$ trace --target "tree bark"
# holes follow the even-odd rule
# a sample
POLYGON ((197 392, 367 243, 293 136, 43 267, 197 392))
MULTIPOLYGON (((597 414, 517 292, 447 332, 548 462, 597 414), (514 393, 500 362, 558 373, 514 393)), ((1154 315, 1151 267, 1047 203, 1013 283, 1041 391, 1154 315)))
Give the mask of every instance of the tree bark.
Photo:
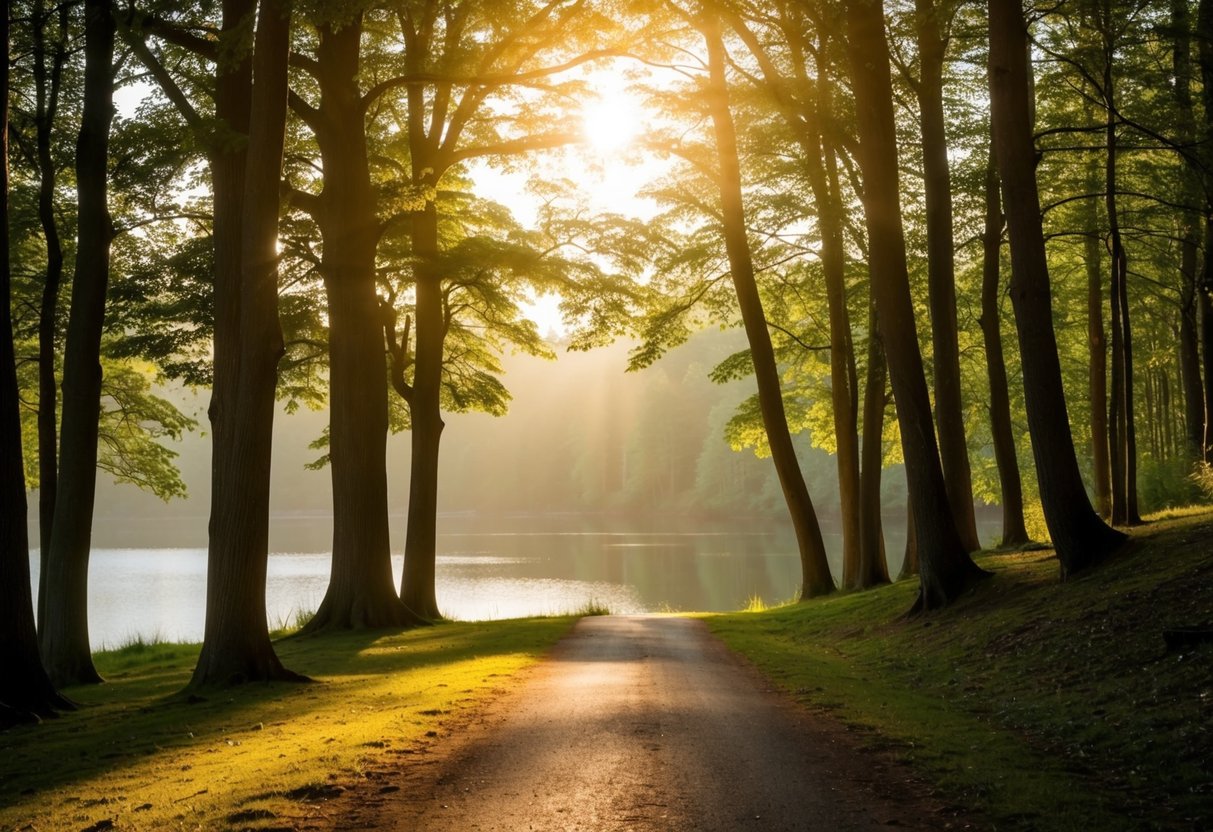
POLYGON ((112 69, 115 25, 106 0, 85 0, 85 70, 81 127, 76 147, 78 222, 76 263, 65 349, 59 479, 47 570, 46 617, 40 626, 40 648, 47 671, 56 686, 101 682, 92 660, 88 632, 87 585, 96 479, 101 382, 100 349, 109 274, 109 249, 113 231, 107 206, 108 143, 112 112, 112 69))
MULTIPOLYGON (((447 324, 443 307, 441 276, 437 260, 439 254, 436 205, 430 200, 423 211, 414 215, 412 234, 413 252, 418 261, 415 306, 415 355, 414 378, 409 402, 411 422, 411 450, 410 491, 404 567, 400 597, 409 611, 425 619, 441 618, 435 595, 436 563, 436 527, 440 439, 444 426, 440 408, 443 346, 447 324)), ((414 161, 415 175, 422 183, 429 174, 414 161)))
POLYGON ((862 174, 872 289, 896 405, 913 509, 919 561, 920 589, 915 610, 931 610, 952 602, 985 573, 972 560, 959 535, 949 501, 931 417, 931 403, 926 384, 910 292, 904 233, 901 220, 899 172, 888 49, 882 4, 871 0, 849 0, 846 6, 851 70, 860 144, 858 157, 862 174))
POLYGON ((795 530, 802 568, 801 600, 833 592, 834 586, 817 517, 796 456, 785 413, 778 369, 755 277, 746 229, 735 128, 730 110, 726 77, 726 57, 718 19, 709 14, 701 20, 707 49, 709 69, 708 107, 715 139, 725 247, 755 371, 760 408, 771 454, 795 530))
POLYGON ((1000 258, 1003 221, 995 157, 991 146, 985 180, 985 226, 982 240, 983 252, 982 312, 979 323, 983 332, 990 397, 989 409, 994 453, 1000 481, 1002 516, 1002 532, 1000 545, 1004 547, 1021 546, 1029 541, 1024 520, 1022 486, 1011 418, 1009 391, 1002 341, 999 304, 1000 258))
POLYGON ((325 597, 305 632, 351 628, 400 626, 417 620, 406 611, 393 586, 389 535, 386 460, 388 424, 387 379, 375 266, 379 232, 368 160, 364 110, 358 85, 362 19, 359 13, 339 27, 320 26, 316 65, 321 95, 315 130, 324 169, 324 188, 319 196, 317 216, 323 240, 322 273, 327 294, 329 323, 330 445, 334 527, 331 573, 325 597))
POLYGON ((1199 0, 1195 36, 1205 117, 1201 132, 1204 142, 1200 160, 1202 164, 1205 197, 1204 206, 1203 250, 1205 254, 1200 272, 1197 298, 1205 422, 1202 437, 1202 455, 1205 462, 1213 462, 1213 296, 1213 257, 1208 253, 1213 252, 1213 151, 1209 144, 1213 141, 1213 0, 1199 0))
MULTIPOLYGON (((826 286, 830 336, 831 399, 834 423, 842 532, 843 588, 865 589, 880 582, 879 578, 870 579, 877 569, 876 562, 865 563, 863 520, 861 497, 860 447, 857 425, 858 397, 854 349, 845 285, 846 257, 842 221, 843 213, 833 153, 821 136, 821 125, 832 117, 831 95, 825 72, 819 66, 817 122, 808 143, 818 147, 817 153, 806 152, 806 166, 815 201, 821 242, 820 255, 826 286)), ((879 537, 879 466, 875 475, 877 492, 877 541, 879 537)), ((882 397, 884 380, 882 375, 880 381, 882 397)))
POLYGON ((57 173, 51 153, 52 130, 57 114, 65 60, 69 8, 65 3, 57 9, 58 34, 52 50, 49 70, 47 66, 46 25, 50 16, 43 2, 38 2, 33 19, 33 48, 36 109, 36 153, 39 181, 38 215, 44 236, 47 262, 39 315, 39 389, 37 423, 38 434, 40 571, 37 605, 37 621, 45 621, 50 549, 58 475, 58 388, 56 370, 57 309, 63 271, 64 257, 54 207, 57 173))
POLYGON ((12 322, 8 190, 9 15, 0 20, 0 44, 3 48, 3 61, 0 65, 0 239, 0 670, 0 730, 17 721, 35 720, 71 705, 56 692, 40 660, 30 581, 26 491, 12 322))
POLYGON ((863 415, 862 469, 860 484, 860 561, 856 585, 860 589, 890 582, 883 535, 881 504, 881 486, 883 463, 883 433, 886 404, 887 368, 883 345, 878 334, 878 322, 874 305, 869 301, 867 368, 863 415))
MULTIPOLYGON (((1205 416, 1201 377, 1197 319, 1198 265, 1200 239, 1199 216, 1195 211, 1185 211, 1181 219, 1180 232, 1180 300, 1178 340, 1179 348, 1180 386, 1183 395, 1186 450, 1190 458, 1194 460, 1203 458, 1203 441, 1205 416)), ((1196 120, 1191 91, 1193 70, 1191 56, 1192 26, 1189 0, 1171 0, 1173 43, 1172 63, 1175 80, 1173 90, 1179 121, 1179 141, 1186 147, 1191 147, 1196 135, 1196 120)), ((1195 207, 1201 202, 1199 156, 1185 156, 1183 163, 1183 204, 1195 207)))
POLYGON ((1104 51, 1103 93, 1106 116, 1105 202, 1109 232, 1108 245, 1111 257, 1111 341, 1112 374, 1109 425, 1109 445, 1111 453, 1112 493, 1112 522, 1123 524, 1136 524, 1141 522, 1137 507, 1136 462, 1136 435, 1133 388, 1132 343, 1127 288, 1128 271, 1127 256, 1120 231, 1117 195, 1118 184, 1117 171, 1118 144, 1113 72, 1114 52, 1111 31, 1111 9, 1106 1, 1103 20, 1104 51))
POLYGON ((817 79, 808 78, 809 53, 814 51, 805 41, 797 17, 780 19, 791 50, 794 81, 804 97, 798 100, 789 91, 787 81, 766 52, 761 41, 739 16, 728 20, 757 60, 784 120, 801 149, 803 165, 817 209, 817 227, 821 242, 819 256, 826 285, 830 338, 831 403, 836 445, 842 544, 842 586, 849 589, 864 588, 862 547, 863 529, 858 418, 858 383, 845 283, 846 259, 843 222, 845 216, 839 189, 835 152, 824 136, 824 126, 833 122, 833 92, 825 62, 820 55, 825 48, 825 33, 817 47, 817 79))
POLYGON ((1011 294, 1018 332, 1028 420, 1045 518, 1059 559, 1063 578, 1095 565, 1124 542, 1124 535, 1108 527, 1092 509, 1079 470, 1067 413, 1051 310, 1051 293, 1035 173, 1035 156, 1030 115, 1027 29, 1020 0, 989 0, 990 36, 989 76, 993 134, 1010 238, 1012 266, 1011 294))
MULTIPOLYGON (((1097 199, 1093 198, 1088 203, 1086 235, 1084 239, 1084 263, 1087 279, 1087 335, 1089 359, 1088 372, 1089 409, 1092 463, 1092 486, 1096 509, 1102 518, 1112 519, 1112 473, 1111 464, 1107 360, 1108 347, 1103 318, 1104 301, 1100 225, 1097 199)), ((1097 195, 1102 185, 1097 164, 1088 165, 1087 192, 1097 195)), ((1094 107, 1088 110, 1094 118, 1094 107)))
POLYGON ((946 42, 940 22, 940 8, 934 0, 915 0, 920 73, 916 91, 920 109, 920 123, 924 168, 928 269, 928 298, 931 323, 934 373, 935 417, 939 440, 939 450, 949 502, 960 539, 969 552, 980 548, 974 512, 971 473, 964 425, 957 323, 951 183, 943 101, 943 72, 946 42))
MULTIPOLYGON (((222 444, 216 433, 214 472, 219 487, 226 493, 222 504, 212 506, 210 547, 208 558, 207 605, 203 647, 190 684, 194 688, 257 681, 303 679, 282 666, 269 639, 265 599, 268 546, 269 481, 278 361, 283 353, 283 339, 277 315, 278 237, 279 193, 285 131, 290 20, 288 11, 274 2, 262 2, 254 42, 249 129, 239 232, 240 271, 235 275, 217 275, 216 294, 237 293, 224 299, 226 308, 236 307, 235 330, 220 330, 217 322, 215 340, 225 339, 237 348, 224 351, 230 363, 215 367, 218 395, 220 376, 227 376, 223 389, 231 399, 212 399, 212 421, 226 421, 222 444)), ((228 11, 237 14, 248 9, 231 0, 225 7, 224 24, 229 24, 228 11)))

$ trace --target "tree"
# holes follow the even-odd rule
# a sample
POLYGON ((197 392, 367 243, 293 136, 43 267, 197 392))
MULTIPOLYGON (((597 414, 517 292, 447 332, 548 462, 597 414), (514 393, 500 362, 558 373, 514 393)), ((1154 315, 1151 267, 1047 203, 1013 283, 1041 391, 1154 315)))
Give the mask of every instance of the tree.
POLYGON ((329 456, 332 474, 334 527, 331 578, 324 598, 306 632, 335 628, 396 626, 420 623, 430 611, 415 613, 402 604, 392 585, 387 502, 386 454, 388 405, 384 347, 381 337, 383 314, 376 291, 376 252, 382 234, 370 172, 365 121, 378 96, 393 86, 379 87, 365 97, 358 86, 363 29, 363 13, 320 14, 316 24, 318 40, 315 59, 302 62, 321 92, 318 106, 313 107, 297 94, 292 94, 292 107, 311 128, 319 147, 323 169, 323 187, 317 195, 295 190, 293 201, 309 210, 323 238, 323 252, 319 265, 327 297, 330 393, 329 456))
POLYGON ((0 41, 3 47, 3 61, 0 65, 0 238, 0 669, 0 727, 50 714, 72 705, 57 693, 40 660, 30 583, 26 496, 12 322, 8 195, 9 189, 8 140, 9 60, 9 14, 0 21, 0 41))
POLYGON ((761 301, 754 278, 754 268, 748 243, 735 129, 730 110, 725 72, 726 58, 718 17, 708 12, 698 22, 705 39, 708 57, 709 78, 707 94, 709 114, 713 125, 718 166, 717 177, 725 244, 733 283, 745 328, 758 389, 759 401, 768 442, 796 533, 802 568, 801 599, 830 593, 834 587, 815 510, 795 455, 784 409, 778 370, 761 301))
POLYGON ((948 605, 985 573, 972 560, 958 534, 950 506, 932 424, 931 411, 910 296, 905 243, 899 204, 900 192, 889 56, 882 4, 868 0, 848 0, 847 11, 851 71, 860 145, 858 156, 864 184, 864 213, 867 227, 872 288, 898 415, 909 483, 919 564, 920 590, 914 609, 925 611, 948 605))
MULTIPOLYGON (((1187 451, 1193 460, 1203 459, 1205 417, 1199 353, 1197 305, 1198 285, 1198 260, 1200 244, 1200 218, 1194 210, 1185 211, 1181 220, 1181 277, 1179 334, 1180 376, 1184 407, 1184 420, 1187 451)), ((1190 3, 1186 0, 1171 0, 1171 21, 1173 52, 1172 64, 1174 77, 1173 94, 1178 115, 1177 140, 1184 146, 1190 146, 1196 138, 1196 119, 1192 96, 1193 69, 1191 56, 1192 28, 1190 3)), ((1196 207, 1201 201, 1200 159, 1198 154, 1185 153, 1181 161, 1183 186, 1181 192, 1183 204, 1196 207)))
MULTIPOLYGON (((787 127, 799 147, 801 161, 813 198, 820 244, 818 252, 828 306, 830 353, 830 388, 842 529, 843 588, 869 587, 868 579, 880 577, 864 567, 864 518, 858 429, 858 385, 852 331, 847 303, 844 207, 839 185, 836 150, 827 134, 837 129, 828 58, 829 27, 817 20, 818 43, 809 43, 810 20, 806 9, 783 6, 773 18, 788 52, 787 70, 781 71, 764 42, 740 15, 729 15, 730 23, 758 62, 762 77, 787 127), (816 62, 816 79, 809 79, 810 57, 816 62)), ((865 493, 876 493, 878 514, 879 466, 874 488, 865 493)), ((879 442, 876 465, 880 465, 879 442)))
POLYGON ((614 55, 614 50, 595 48, 608 21, 587 4, 511 2, 480 4, 450 0, 421 7, 401 3, 392 8, 399 22, 405 74, 380 81, 380 90, 405 88, 401 139, 407 143, 407 181, 412 197, 401 218, 407 231, 413 264, 412 349, 403 350, 411 376, 406 389, 411 435, 409 502, 401 599, 410 610, 426 619, 440 616, 434 589, 436 551, 439 455, 442 432, 443 363, 453 307, 448 302, 452 286, 445 279, 439 203, 444 199, 444 180, 475 159, 507 159, 578 142, 579 132, 549 126, 567 106, 567 95, 580 85, 560 77, 582 65, 614 55), (506 119, 501 108, 516 113, 506 119))
MULTIPOLYGON (((217 68, 217 114, 236 130, 247 127, 247 146, 218 155, 212 164, 216 196, 216 265, 215 381, 210 410, 213 432, 213 487, 208 558, 207 605, 203 647, 190 683, 193 688, 253 681, 303 679, 282 666, 269 639, 265 601, 268 543, 269 478, 277 367, 284 348, 277 310, 279 192, 285 134, 290 19, 288 9, 274 0, 264 0, 259 7, 252 56, 217 68)), ((253 0, 224 0, 223 31, 230 36, 257 9, 253 0)))
POLYGON ((912 84, 919 103, 925 193, 928 260, 928 291, 933 351, 935 410, 940 455, 950 506, 962 543, 971 552, 980 548, 975 521, 971 475, 962 409, 957 320, 953 228, 952 177, 949 169, 947 132, 944 109, 943 76, 948 38, 948 14, 951 0, 915 0, 915 22, 920 70, 919 78, 912 84))
POLYGON ((1125 537, 1102 522, 1092 508, 1081 479, 1068 420, 1052 317, 1050 286, 1036 182, 1028 64, 1028 34, 1020 0, 989 0, 990 36, 989 74, 992 129, 1009 233, 1012 264, 1011 293, 1019 339, 1028 421, 1045 519, 1065 578, 1095 565, 1121 545, 1125 537))
POLYGON ((45 618, 40 624, 40 649, 48 672, 55 683, 61 686, 101 681, 92 661, 87 618, 87 583, 96 478, 99 410, 102 379, 100 353, 109 271, 109 251, 112 227, 107 203, 108 143, 112 115, 113 61, 115 24, 106 0, 85 1, 85 70, 82 120, 76 154, 78 213, 77 253, 64 361, 63 414, 60 438, 59 478, 47 571, 45 618))
POLYGON ((1003 352, 999 300, 1003 222, 995 156, 991 145, 985 180, 986 222, 982 241, 983 249, 982 314, 979 322, 983 333, 990 394, 989 413, 1000 486, 1002 510, 1002 532, 1000 544, 1005 547, 1022 545, 1029 542, 1024 520, 1022 487, 1012 425, 1006 366, 1003 352))
POLYGON ((63 3, 56 9, 57 31, 50 48, 50 63, 47 67, 47 28, 51 14, 40 0, 34 6, 31 22, 34 66, 36 151, 39 176, 38 212, 46 247, 46 272, 40 307, 38 364, 39 380, 38 410, 39 524, 41 569, 39 573, 38 620, 46 620, 46 591, 58 479, 56 346, 58 301, 63 271, 64 257, 54 205, 57 175, 56 164, 52 157, 52 136, 61 97, 69 27, 69 6, 63 3))

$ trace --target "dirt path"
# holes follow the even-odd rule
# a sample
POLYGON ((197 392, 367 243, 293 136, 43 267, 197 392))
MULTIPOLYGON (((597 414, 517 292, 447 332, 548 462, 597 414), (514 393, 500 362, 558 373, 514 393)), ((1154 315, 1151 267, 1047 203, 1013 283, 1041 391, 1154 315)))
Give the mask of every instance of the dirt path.
POLYGON ((721 645, 701 622, 671 617, 610 617, 584 618, 524 682, 422 754, 400 757, 402 766, 345 795, 337 807, 341 829, 462 832, 473 830, 720 830, 832 830, 965 828, 966 824, 926 795, 927 789, 880 753, 865 751, 838 724, 810 716, 768 687, 760 675, 721 645))

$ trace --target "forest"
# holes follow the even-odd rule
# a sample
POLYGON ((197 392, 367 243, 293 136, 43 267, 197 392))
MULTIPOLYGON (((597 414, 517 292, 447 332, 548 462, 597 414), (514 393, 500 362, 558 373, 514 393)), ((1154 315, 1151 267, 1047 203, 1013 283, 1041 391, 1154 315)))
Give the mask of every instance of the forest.
POLYGON ((98 477, 133 484, 167 501, 185 492, 170 442, 196 431, 208 442, 210 477, 205 637, 187 689, 307 678, 281 660, 265 610, 272 435, 300 409, 324 413, 311 464, 331 477, 332 569, 326 594, 303 634, 422 627, 443 618, 434 590, 440 455, 477 456, 442 438, 448 417, 472 412, 510 418, 509 364, 519 355, 553 358, 552 380, 566 352, 609 351, 610 372, 594 363, 582 403, 531 425, 531 442, 571 450, 558 483, 539 479, 518 447, 512 482, 483 480, 459 507, 473 509, 525 493, 557 511, 665 505, 711 513, 732 505, 791 518, 801 565, 800 601, 914 580, 913 616, 953 606, 990 574, 976 559, 980 507, 1001 507, 1000 548, 1050 545, 1062 590, 1118 552, 1146 513, 1213 497, 1213 0, 987 0, 341 0, 227 0, 185 4, 145 0, 11 0, 4 22, 3 205, 0 270, 0 723, 8 725, 73 709, 62 689, 102 682, 89 645, 87 596, 98 477), (407 524, 388 522, 388 435, 408 432, 407 524), (624 413, 614 385, 625 368, 651 380, 647 411, 624 413), (883 526, 908 524, 902 574, 890 574, 883 526), (630 202, 605 203, 591 183, 642 177, 630 202), (823 544, 822 513, 842 528, 842 569, 831 571, 823 544), (712 367, 686 352, 709 341, 728 350, 712 367), (206 414, 184 413, 168 389, 200 395, 206 414), (396 584, 389 556, 403 532, 404 574, 396 584), (709 383, 726 385, 741 403, 722 408, 709 383), (29 556, 36 547, 41 569, 31 589, 29 556))

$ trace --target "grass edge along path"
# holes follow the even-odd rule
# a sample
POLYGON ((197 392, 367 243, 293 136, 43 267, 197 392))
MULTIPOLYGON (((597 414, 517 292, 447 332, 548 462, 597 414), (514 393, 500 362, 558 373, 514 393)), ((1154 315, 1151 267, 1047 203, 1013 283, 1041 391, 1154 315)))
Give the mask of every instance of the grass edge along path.
POLYGON ((251 684, 190 697, 181 693, 198 655, 199 645, 139 644, 95 655, 106 684, 66 691, 83 707, 44 724, 0 732, 0 830, 190 830, 307 828, 310 821, 329 826, 327 801, 359 779, 373 777, 386 761, 424 752, 426 743, 442 741, 444 723, 477 706, 510 682, 509 677, 538 660, 570 628, 576 616, 485 622, 455 622, 407 631, 363 631, 281 641, 276 648, 287 666, 313 677, 316 684, 251 684))
POLYGON ((1204 509, 1163 514, 1133 532, 1134 543, 1124 552, 1088 575, 1060 584, 1051 551, 985 552, 978 561, 996 574, 949 610, 909 619, 903 615, 913 601, 916 581, 757 612, 704 616, 712 631, 805 706, 837 717, 874 747, 890 748, 936 786, 944 799, 983 813, 995 829, 1070 830, 1203 829, 1213 817, 1213 644, 1168 653, 1160 633, 1164 627, 1213 623, 1213 512, 1204 509))

